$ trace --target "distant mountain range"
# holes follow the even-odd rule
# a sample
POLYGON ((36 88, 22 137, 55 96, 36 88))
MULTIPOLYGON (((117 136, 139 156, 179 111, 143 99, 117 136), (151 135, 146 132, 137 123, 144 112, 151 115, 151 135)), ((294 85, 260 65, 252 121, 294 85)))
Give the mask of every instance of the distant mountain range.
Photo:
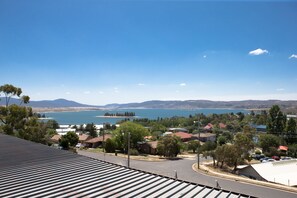
MULTIPOLYGON (((74 107, 99 107, 97 106, 82 104, 77 102, 64 99, 57 99, 55 100, 47 100, 35 101, 31 101, 25 106, 30 106, 33 108, 57 108, 74 107)), ((19 99, 11 98, 10 100, 10 104, 20 104, 20 100, 19 99)), ((0 101, 0 105, 5 105, 5 98, 2 97, 0 101)))
POLYGON ((283 109, 287 111, 293 110, 297 110, 297 100, 286 101, 276 100, 255 100, 233 101, 219 101, 201 100, 197 100, 175 101, 164 101, 154 100, 152 101, 148 101, 140 103, 115 104, 110 104, 103 107, 108 108, 145 108, 168 109, 186 109, 209 108, 221 108, 244 109, 265 109, 269 108, 274 105, 279 105, 283 109))
MULTIPOLYGON (((29 101, 31 102, 27 105, 36 108, 70 108, 74 107, 83 108, 105 108, 112 109, 135 108, 140 108, 163 109, 186 109, 209 108, 222 108, 245 109, 262 109, 269 108, 273 105, 279 105, 283 110, 297 112, 297 100, 282 101, 280 100, 255 100, 233 101, 221 101, 199 100, 173 101, 165 101, 155 100, 138 103, 116 104, 116 103, 103 106, 99 106, 83 104, 77 102, 64 99, 58 99, 56 100, 29 101)), ((18 104, 21 102, 17 99, 11 98, 10 104, 18 104)), ((0 105, 5 105, 5 98, 1 98, 0 105)))

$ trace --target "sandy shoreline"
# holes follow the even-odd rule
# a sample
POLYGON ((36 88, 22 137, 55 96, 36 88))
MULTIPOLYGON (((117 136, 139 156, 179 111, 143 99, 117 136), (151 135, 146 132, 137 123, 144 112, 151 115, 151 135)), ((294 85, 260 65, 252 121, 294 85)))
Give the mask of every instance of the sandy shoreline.
POLYGON ((104 118, 136 118, 139 116, 97 116, 95 117, 104 118))
POLYGON ((105 109, 93 107, 66 107, 50 108, 46 107, 44 108, 32 108, 33 112, 40 113, 58 112, 73 112, 88 111, 103 110, 105 109))

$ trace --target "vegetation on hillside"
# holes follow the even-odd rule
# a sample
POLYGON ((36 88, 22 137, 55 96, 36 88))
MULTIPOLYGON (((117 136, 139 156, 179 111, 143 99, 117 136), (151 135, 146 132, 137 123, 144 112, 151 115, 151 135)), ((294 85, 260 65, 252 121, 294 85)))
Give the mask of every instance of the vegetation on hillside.
MULTIPOLYGON (((140 119, 133 119, 132 121, 122 120, 118 128, 114 125, 107 124, 100 130, 99 135, 110 133, 114 137, 107 141, 105 147, 108 152, 113 152, 117 149, 127 153, 128 143, 128 137, 130 140, 130 148, 137 153, 138 143, 145 141, 145 136, 151 136, 151 140, 159 140, 157 150, 160 155, 167 157, 173 157, 183 151, 187 150, 194 153, 199 151, 205 156, 211 156, 214 161, 214 165, 222 167, 225 165, 232 166, 235 170, 238 165, 245 162, 251 160, 250 155, 253 151, 255 147, 260 147, 263 153, 268 156, 279 155, 285 155, 277 150, 278 146, 285 145, 289 147, 288 156, 297 157, 297 133, 296 118, 288 118, 278 105, 273 105, 268 111, 264 110, 256 112, 253 111, 249 114, 240 113, 213 114, 207 115, 201 114, 191 115, 184 117, 159 118, 152 120, 144 118, 140 119), (185 143, 175 136, 162 136, 170 128, 184 128, 193 134, 204 132, 206 124, 213 127, 209 130, 216 135, 216 143, 207 142, 201 146, 198 142, 192 141, 185 143), (267 125, 267 133, 257 133, 254 125, 267 125)), ((12 85, 6 84, 0 87, 0 96, 4 96, 5 105, 0 106, 0 132, 36 142, 46 144, 50 143, 49 139, 56 133, 55 129, 59 128, 59 124, 53 120, 46 121, 37 119, 40 115, 32 113, 32 108, 23 105, 29 103, 30 97, 22 94, 22 89, 12 85), (17 97, 21 100, 20 104, 10 104, 11 97, 17 97)), ((60 144, 65 148, 75 145, 78 140, 76 134, 68 134, 60 139, 60 144)), ((90 123, 85 126, 76 127, 78 131, 89 134, 93 137, 97 136, 98 132, 94 124, 90 123)), ((132 112, 127 112, 123 115, 136 115, 132 112)), ((257 153, 261 152, 257 150, 257 153)))

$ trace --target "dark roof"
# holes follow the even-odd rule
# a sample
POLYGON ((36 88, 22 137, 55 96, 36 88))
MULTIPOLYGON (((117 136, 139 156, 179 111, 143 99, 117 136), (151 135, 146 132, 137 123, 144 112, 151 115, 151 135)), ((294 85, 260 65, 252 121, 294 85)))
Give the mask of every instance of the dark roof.
POLYGON ((133 169, 78 155, 70 152, 52 148, 47 146, 31 142, 14 137, 0 134, 0 197, 193 197, 199 195, 207 197, 248 197, 248 196, 197 184, 174 179, 133 169))

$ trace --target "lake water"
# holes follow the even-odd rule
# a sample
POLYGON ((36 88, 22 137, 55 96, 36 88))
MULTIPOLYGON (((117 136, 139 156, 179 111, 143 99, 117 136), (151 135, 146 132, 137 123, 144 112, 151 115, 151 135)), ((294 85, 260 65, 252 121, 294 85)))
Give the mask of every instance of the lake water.
POLYGON ((152 119, 163 118, 167 118, 175 116, 179 116, 188 117, 189 115, 193 115, 197 114, 202 113, 206 115, 213 114, 213 113, 218 114, 231 113, 231 112, 235 113, 239 112, 248 113, 248 111, 241 109, 196 109, 192 110, 170 109, 121 109, 119 110, 101 110, 91 111, 69 112, 59 112, 45 113, 46 117, 49 117, 55 120, 60 124, 75 124, 77 125, 90 123, 99 124, 107 123, 114 124, 118 121, 122 120, 124 118, 111 118, 97 117, 99 116, 103 116, 106 112, 110 113, 114 113, 135 112, 137 118, 145 118, 152 119))

